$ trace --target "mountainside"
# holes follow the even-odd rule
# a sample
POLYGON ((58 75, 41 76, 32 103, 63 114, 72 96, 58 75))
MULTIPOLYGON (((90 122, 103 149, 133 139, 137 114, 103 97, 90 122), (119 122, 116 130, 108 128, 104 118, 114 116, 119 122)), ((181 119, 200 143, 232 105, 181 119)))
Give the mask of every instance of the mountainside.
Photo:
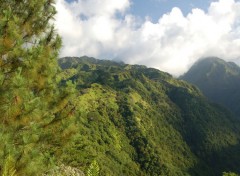
POLYGON ((73 101, 75 114, 72 118, 64 119, 56 125, 56 129, 62 130, 62 138, 56 137, 53 150, 60 163, 86 170, 93 161, 99 169, 100 175, 167 175, 171 176, 178 175, 220 175, 225 171, 240 172, 240 123, 234 119, 228 111, 219 106, 209 103, 197 88, 183 81, 177 80, 170 75, 155 69, 137 65, 130 65, 108 61, 97 60, 93 58, 82 57, 80 58, 63 58, 59 60, 59 64, 63 70, 60 76, 62 80, 61 85, 69 84, 69 80, 75 82, 78 92, 73 101))
POLYGON ((195 85, 212 101, 223 105, 228 108, 236 115, 240 118, 240 67, 235 64, 236 63, 230 62, 225 62, 224 60, 217 58, 208 58, 201 60, 194 64, 187 73, 182 76, 181 79, 185 80, 195 85))
POLYGON ((0 139, 0 176, 61 176, 65 175, 108 176, 175 176, 188 175, 211 176, 220 175, 224 172, 240 172, 240 122, 222 107, 209 103, 197 88, 183 81, 174 79, 168 74, 155 69, 137 65, 129 65, 107 61, 102 61, 87 57, 57 59, 62 45, 61 39, 53 25, 53 20, 56 13, 54 1, 50 0, 40 0, 8 1, 1 1, 0 12, 0 139))

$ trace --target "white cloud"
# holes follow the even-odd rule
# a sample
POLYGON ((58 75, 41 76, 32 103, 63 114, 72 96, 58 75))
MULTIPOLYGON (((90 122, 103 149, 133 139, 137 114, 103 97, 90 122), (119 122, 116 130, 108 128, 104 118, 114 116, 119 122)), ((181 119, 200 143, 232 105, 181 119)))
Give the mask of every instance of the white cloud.
POLYGON ((64 46, 60 56, 78 56, 87 55, 102 59, 111 59, 122 60, 127 63, 136 64, 142 64, 168 72, 174 75, 178 75, 184 73, 198 58, 208 56, 217 56, 229 60, 239 61, 240 55, 240 2, 232 0, 221 0, 211 3, 207 13, 200 9, 195 8, 188 15, 184 16, 179 8, 175 7, 172 11, 160 17, 158 23, 153 23, 147 17, 144 21, 140 21, 133 15, 128 13, 131 4, 129 0, 123 0, 119 1, 113 0, 82 0, 72 3, 67 3, 63 0, 57 0, 56 7, 58 11, 56 18, 56 26, 63 39, 64 46))

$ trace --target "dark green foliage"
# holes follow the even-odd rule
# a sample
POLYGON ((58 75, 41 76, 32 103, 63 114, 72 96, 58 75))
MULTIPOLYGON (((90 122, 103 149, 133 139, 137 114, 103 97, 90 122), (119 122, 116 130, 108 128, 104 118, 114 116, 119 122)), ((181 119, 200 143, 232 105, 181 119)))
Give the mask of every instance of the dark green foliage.
MULTIPOLYGON (((63 72, 72 72, 71 76, 63 79, 62 84, 64 85, 67 80, 71 80, 75 82, 80 93, 76 109, 76 116, 72 123, 66 122, 72 127, 68 130, 75 129, 80 131, 72 136, 69 144, 62 148, 59 157, 63 163, 86 170, 93 161, 97 161, 100 168, 100 175, 219 175, 225 171, 229 170, 239 172, 239 161, 240 153, 239 147, 240 131, 239 122, 233 119, 229 113, 220 107, 212 104, 207 101, 198 89, 182 81, 174 79, 168 74, 154 69, 136 65, 129 65, 107 61, 96 60, 92 58, 83 57, 81 58, 64 58, 59 60, 59 64, 64 68, 63 72)), ((64 127, 66 132, 68 128, 64 127)))
POLYGON ((230 62, 226 62, 218 58, 206 58, 199 61, 192 66, 189 71, 180 78, 185 80, 199 87, 199 88, 210 100, 214 102, 222 105, 226 107, 234 113, 238 117, 240 117, 240 79, 240 67, 234 63, 230 62))
POLYGON ((77 173, 83 175, 108 175, 140 176, 145 175, 157 176, 202 175, 219 175, 226 171, 231 171, 239 173, 240 151, 239 143, 240 137, 240 124, 225 110, 218 106, 210 104, 195 87, 184 82, 172 78, 169 74, 143 66, 97 60, 93 58, 84 57, 80 58, 64 58, 59 60, 59 64, 63 70, 58 67, 57 62, 58 53, 61 43, 59 36, 55 33, 54 28, 49 22, 56 12, 52 0, 0 0, 0 141, 0 175, 39 175, 43 174, 61 175, 77 173))

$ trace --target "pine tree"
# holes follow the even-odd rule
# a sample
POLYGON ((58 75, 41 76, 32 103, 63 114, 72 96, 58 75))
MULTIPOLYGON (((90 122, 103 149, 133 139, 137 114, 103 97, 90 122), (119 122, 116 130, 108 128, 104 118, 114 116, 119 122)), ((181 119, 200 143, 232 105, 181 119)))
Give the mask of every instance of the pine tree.
MULTIPOLYGON (((19 174, 28 175, 33 175, 37 172, 41 172, 41 169, 45 169, 50 162, 51 164, 52 153, 47 152, 47 147, 52 136, 46 128, 48 125, 56 122, 72 114, 74 107, 71 103, 69 97, 74 90, 74 86, 69 83, 69 89, 59 90, 58 85, 59 80, 57 76, 59 69, 57 65, 57 59, 61 43, 61 39, 57 34, 51 21, 56 13, 54 6, 54 0, 0 0, 0 94, 0 141, 0 173, 3 172, 4 164, 9 156, 11 156, 13 169, 19 174), (43 141, 39 147, 40 141, 43 141)), ((54 132, 54 128, 49 128, 54 132)))

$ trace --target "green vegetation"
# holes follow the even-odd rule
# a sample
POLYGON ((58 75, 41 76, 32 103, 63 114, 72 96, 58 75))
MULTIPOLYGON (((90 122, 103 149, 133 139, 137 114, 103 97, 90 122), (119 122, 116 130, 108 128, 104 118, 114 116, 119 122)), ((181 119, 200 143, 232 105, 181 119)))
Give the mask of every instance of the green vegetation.
POLYGON ((98 176, 99 174, 99 167, 98 163, 94 160, 89 167, 87 171, 87 176, 98 176))
POLYGON ((188 72, 180 78, 183 79, 199 87, 199 88, 204 94, 206 96, 212 101, 216 103, 220 104, 226 107, 234 113, 237 118, 240 118, 240 67, 232 62, 225 62, 224 60, 217 58, 206 58, 199 61, 192 66, 188 72))
MULTIPOLYGON (((69 165, 77 166, 76 162, 78 159, 81 164, 86 163, 90 163, 95 160, 98 162, 100 169, 100 175, 215 175, 219 175, 228 169, 239 173, 239 164, 238 157, 240 153, 239 146, 239 122, 234 119, 229 112, 218 106, 209 103, 195 87, 173 78, 168 74, 157 70, 143 66, 135 65, 129 65, 114 62, 97 60, 93 58, 83 57, 79 58, 63 58, 59 60, 59 64, 63 69, 62 75, 66 75, 70 68, 74 74, 70 74, 68 78, 65 76, 61 83, 63 87, 68 80, 75 82, 76 86, 80 93, 77 102, 76 113, 79 118, 80 123, 74 123, 76 129, 81 129, 82 136, 79 134, 74 134, 76 142, 66 147, 63 153, 67 153, 71 150, 71 161, 67 155, 62 161, 69 165)), ((87 164, 81 168, 87 168, 87 164)))
POLYGON ((52 122, 62 118, 71 110, 70 97, 71 93, 71 89, 59 88, 59 78, 56 76, 60 70, 57 64, 58 51, 61 45, 61 39, 55 32, 54 28, 49 22, 53 17, 56 12, 54 8, 52 0, 22 0, 18 1, 12 0, 0 0, 0 15, 0 142, 0 172, 3 175, 35 175, 37 171, 40 173, 47 169, 52 167, 54 160, 53 153, 50 149, 53 141, 53 127, 48 127, 52 122))
POLYGON ((0 1, 0 140, 0 172, 1 176, 42 175, 102 175, 106 176, 119 175, 133 176, 134 175, 168 176, 191 175, 220 175, 225 171, 240 173, 240 149, 239 145, 240 135, 240 123, 233 118, 229 112, 218 106, 210 104, 195 87, 183 81, 176 80, 168 74, 161 71, 143 66, 104 61, 86 57, 57 59, 61 41, 49 21, 53 18, 55 11, 52 0, 34 0, 0 1))
POLYGON ((224 171, 223 176, 237 176, 239 175, 231 172, 225 172, 224 171))

